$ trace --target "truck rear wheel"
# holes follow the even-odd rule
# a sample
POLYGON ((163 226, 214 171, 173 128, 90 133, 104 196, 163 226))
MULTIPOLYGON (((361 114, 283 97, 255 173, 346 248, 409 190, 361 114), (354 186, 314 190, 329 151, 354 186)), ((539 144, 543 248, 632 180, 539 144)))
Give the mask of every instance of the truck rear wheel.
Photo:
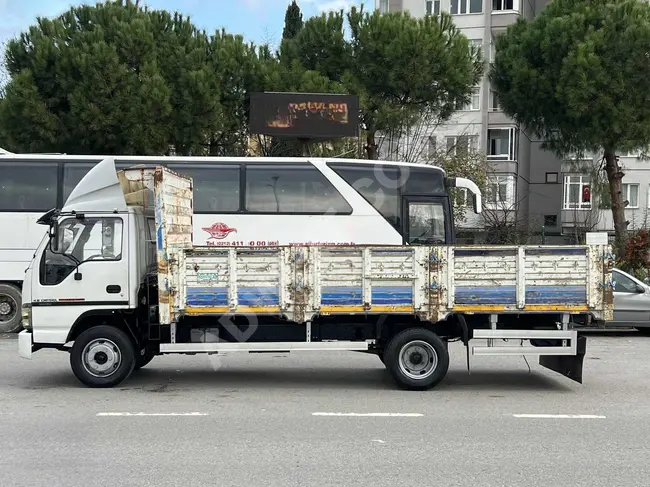
POLYGON ((0 283, 0 333, 14 333, 20 331, 22 327, 22 316, 21 312, 22 302, 22 297, 20 289, 10 284, 0 283))
POLYGON ((391 339, 384 353, 384 361, 388 370, 401 388, 412 390, 425 390, 434 387, 445 377, 449 367, 449 356, 447 348, 441 338, 432 332, 423 328, 412 328, 401 332, 391 339))
POLYGON ((124 381, 133 371, 136 363, 134 347, 128 335, 122 331, 112 326, 101 325, 89 329, 80 334, 74 342, 70 355, 70 361, 72 369, 77 379, 85 385, 91 387, 112 387, 124 381))

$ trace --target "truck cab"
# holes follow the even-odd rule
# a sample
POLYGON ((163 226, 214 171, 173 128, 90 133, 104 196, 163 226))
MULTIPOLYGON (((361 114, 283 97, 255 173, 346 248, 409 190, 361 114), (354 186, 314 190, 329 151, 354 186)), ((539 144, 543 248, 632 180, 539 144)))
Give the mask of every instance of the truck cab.
POLYGON ((64 208, 48 212, 39 219, 39 223, 47 226, 48 230, 43 237, 26 272, 23 288, 23 328, 32 331, 34 347, 63 347, 98 318, 108 320, 114 318, 117 312, 124 313, 137 309, 144 278, 156 263, 155 242, 153 232, 154 214, 141 204, 125 204, 125 196, 111 161, 96 166, 82 183, 73 191, 64 208), (39 324, 32 330, 33 321, 39 324))

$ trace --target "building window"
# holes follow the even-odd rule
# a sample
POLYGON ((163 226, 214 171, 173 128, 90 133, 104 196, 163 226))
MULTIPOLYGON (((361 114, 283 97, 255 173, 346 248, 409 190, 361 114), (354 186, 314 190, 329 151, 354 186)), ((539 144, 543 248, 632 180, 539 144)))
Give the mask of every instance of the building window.
POLYGON ((440 1, 442 0, 426 0, 425 5, 425 11, 427 15, 439 15, 440 13, 440 1))
POLYGON ((490 110, 493 111, 499 111, 501 110, 499 106, 497 93, 493 90, 490 90, 490 110))
POLYGON ((547 172, 546 175, 546 183, 551 184, 555 184, 559 182, 558 172, 547 172))
POLYGON ((451 0, 451 7, 450 11, 452 15, 465 14, 473 14, 482 13, 482 6, 483 0, 451 0))
POLYGON ((495 11, 508 11, 515 10, 515 0, 493 0, 492 5, 492 10, 495 11))
POLYGON ((567 175, 564 179, 564 209, 591 209, 592 205, 591 198, 591 182, 589 176, 577 175, 567 175))
POLYGON ((435 157, 436 153, 436 136, 428 136, 426 142, 426 154, 428 159, 431 159, 435 157))
POLYGON ((465 188, 451 188, 452 191, 450 191, 453 200, 456 207, 470 207, 470 199, 468 194, 468 190, 465 188))
POLYGON ((473 47, 477 49, 477 50, 482 49, 483 45, 483 40, 481 39, 469 39, 469 44, 470 48, 473 47))
POLYGON ((488 129, 488 158, 494 160, 515 161, 515 128, 496 128, 494 129, 488 129))
POLYGON ((476 144, 477 136, 471 135, 464 135, 460 136, 448 136, 446 139, 447 151, 448 155, 455 156, 469 153, 471 150, 475 150, 476 144))
POLYGON ((629 204, 625 207, 630 209, 639 208, 639 184, 635 183, 622 183, 622 191, 623 201, 627 200, 629 204))
POLYGON ((544 218, 544 226, 547 227, 556 227, 557 225, 557 215, 545 215, 544 218))
POLYGON ((379 10, 381 14, 384 14, 389 12, 389 0, 379 0, 379 10))
POLYGON ((501 208, 514 206, 514 196, 515 190, 514 177, 509 175, 507 176, 498 176, 490 178, 487 183, 486 194, 486 204, 494 208, 494 207, 501 208))
POLYGON ((473 87, 471 97, 469 103, 463 106, 463 111, 476 111, 480 110, 480 87, 473 87))

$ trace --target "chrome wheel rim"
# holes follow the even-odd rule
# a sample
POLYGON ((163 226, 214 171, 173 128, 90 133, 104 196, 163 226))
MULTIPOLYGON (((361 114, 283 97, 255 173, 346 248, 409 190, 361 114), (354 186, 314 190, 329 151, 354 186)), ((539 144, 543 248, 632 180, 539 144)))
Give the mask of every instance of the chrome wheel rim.
POLYGON ((86 345, 82 353, 82 360, 85 370, 91 375, 98 378, 103 378, 108 377, 115 373, 121 365, 122 357, 119 347, 113 341, 106 339, 95 339, 86 345))
POLYGON ((422 380, 427 378, 435 372, 438 364, 438 355, 433 346, 426 342, 421 340, 416 340, 408 343, 403 346, 399 353, 399 368, 404 375, 415 380, 422 380))

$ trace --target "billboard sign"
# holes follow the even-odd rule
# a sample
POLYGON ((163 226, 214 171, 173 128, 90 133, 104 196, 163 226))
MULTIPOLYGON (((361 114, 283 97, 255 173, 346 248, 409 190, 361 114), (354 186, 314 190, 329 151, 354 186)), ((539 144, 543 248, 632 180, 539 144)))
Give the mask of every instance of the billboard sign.
POLYGON ((357 137, 359 133, 359 96, 353 95, 316 93, 316 94, 281 92, 251 93, 250 110, 250 131, 254 134, 303 139, 328 139, 344 137, 357 137))

